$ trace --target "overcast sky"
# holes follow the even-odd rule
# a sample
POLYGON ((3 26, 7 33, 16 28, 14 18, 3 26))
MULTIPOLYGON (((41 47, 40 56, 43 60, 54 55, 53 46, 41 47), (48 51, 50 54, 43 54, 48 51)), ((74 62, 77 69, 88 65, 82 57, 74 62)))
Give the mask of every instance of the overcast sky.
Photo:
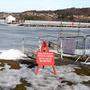
POLYGON ((53 10, 62 9, 74 7, 78 8, 89 7, 90 7, 90 0, 0 0, 0 11, 11 12, 20 12, 28 10, 53 10))

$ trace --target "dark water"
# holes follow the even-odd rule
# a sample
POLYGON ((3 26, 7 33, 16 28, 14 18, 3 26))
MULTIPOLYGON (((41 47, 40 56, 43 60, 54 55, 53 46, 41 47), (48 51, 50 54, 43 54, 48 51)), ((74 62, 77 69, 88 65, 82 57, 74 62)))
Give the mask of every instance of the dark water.
MULTIPOLYGON (((52 27, 28 27, 18 26, 2 25, 1 23, 0 28, 0 50, 5 49, 3 50, 8 49, 12 49, 10 48, 17 49, 22 49, 23 46, 28 49, 28 48, 32 48, 34 49, 38 47, 40 37, 42 39, 51 40, 55 40, 57 41, 58 36, 60 32, 60 31, 68 33, 68 32, 72 32, 73 33, 74 31, 74 34, 78 34, 79 32, 79 35, 84 35, 82 36, 90 35, 90 29, 88 28, 78 28, 80 29, 76 28, 68 28, 52 27)), ((88 40, 85 41, 88 43, 90 43, 90 37, 88 37, 88 40)))

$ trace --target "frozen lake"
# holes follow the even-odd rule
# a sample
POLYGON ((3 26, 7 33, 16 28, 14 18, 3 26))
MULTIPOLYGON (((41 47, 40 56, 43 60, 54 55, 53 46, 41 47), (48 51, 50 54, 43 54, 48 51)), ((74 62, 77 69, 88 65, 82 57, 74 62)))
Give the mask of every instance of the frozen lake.
MULTIPOLYGON (((50 40, 57 40, 58 34, 59 36, 60 31, 62 31, 66 32, 64 31, 68 32, 67 31, 76 33, 77 35, 78 33, 78 28, 64 28, 60 27, 62 28, 58 27, 25 27, 9 25, 4 24, 0 24, 0 50, 13 49, 11 48, 16 49, 20 49, 21 51, 22 45, 23 43, 26 49, 27 48, 32 48, 34 49, 38 47, 39 42, 39 38, 43 36, 46 37, 47 40, 49 39, 50 40), (52 37, 47 37, 48 36, 54 36, 52 37)), ((79 34, 84 36, 86 35, 90 35, 90 29, 88 28, 79 28, 79 34)), ((90 37, 89 36, 89 41, 90 41, 90 37)), ((90 42, 89 42, 86 43, 90 43, 90 42)))

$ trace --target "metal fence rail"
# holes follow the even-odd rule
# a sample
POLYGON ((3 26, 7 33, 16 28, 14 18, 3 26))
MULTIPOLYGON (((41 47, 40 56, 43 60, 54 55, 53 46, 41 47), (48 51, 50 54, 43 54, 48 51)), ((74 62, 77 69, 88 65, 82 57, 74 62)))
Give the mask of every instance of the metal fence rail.
POLYGON ((59 33, 58 44, 59 45, 61 46, 58 48, 58 52, 62 54, 73 55, 79 56, 79 58, 75 61, 78 61, 79 60, 81 56, 88 56, 88 58, 84 61, 87 62, 90 58, 90 35, 86 35, 82 34, 79 30, 77 32, 71 31, 62 31, 59 33))

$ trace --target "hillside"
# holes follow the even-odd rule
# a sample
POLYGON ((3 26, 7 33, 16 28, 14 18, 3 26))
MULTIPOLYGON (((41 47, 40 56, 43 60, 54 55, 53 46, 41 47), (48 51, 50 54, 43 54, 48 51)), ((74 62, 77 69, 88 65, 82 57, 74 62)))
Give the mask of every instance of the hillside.
POLYGON ((52 10, 44 11, 45 10, 41 11, 31 10, 32 11, 27 11, 19 13, 7 13, 1 12, 0 14, 0 18, 4 18, 8 15, 11 14, 17 18, 17 20, 42 20, 57 21, 61 21, 59 20, 66 21, 77 21, 86 22, 90 22, 90 8, 70 8, 68 9, 57 10, 51 11, 52 10))

